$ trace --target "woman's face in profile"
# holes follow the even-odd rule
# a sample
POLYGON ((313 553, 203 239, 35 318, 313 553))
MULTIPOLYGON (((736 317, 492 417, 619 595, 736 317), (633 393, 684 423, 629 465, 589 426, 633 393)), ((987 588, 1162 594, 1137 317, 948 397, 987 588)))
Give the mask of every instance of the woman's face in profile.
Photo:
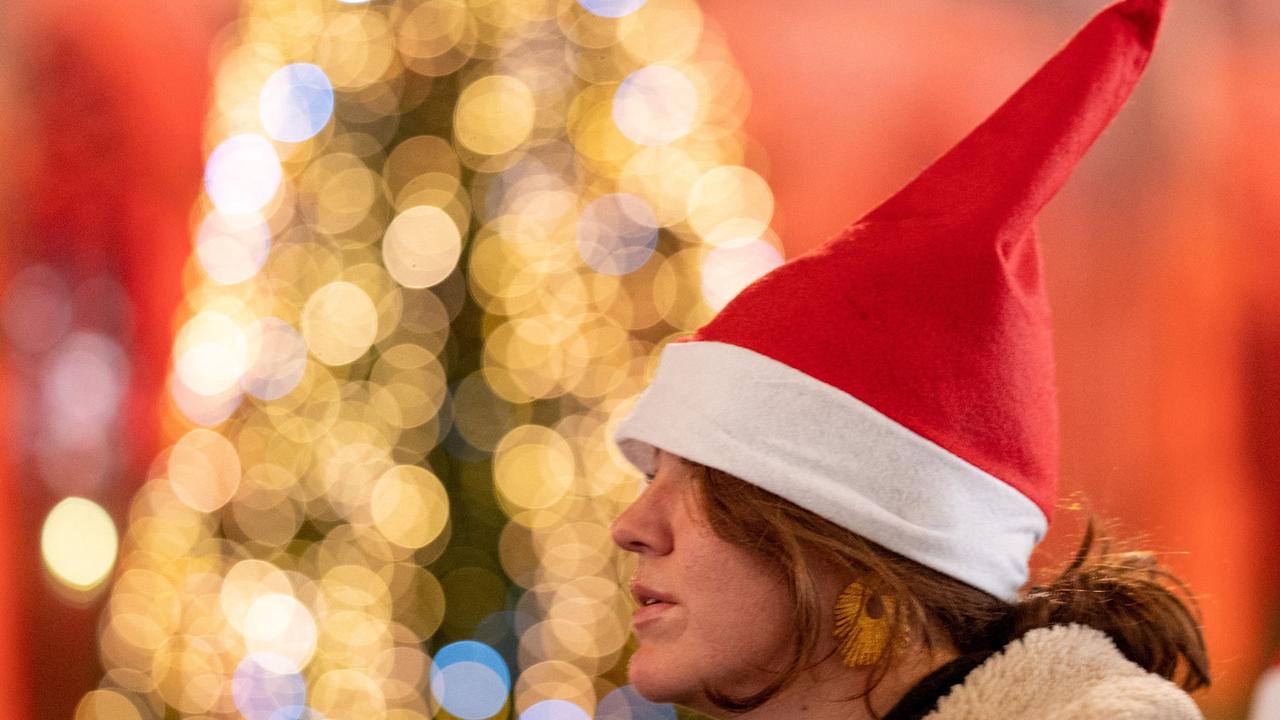
POLYGON ((629 664, 630 681, 641 695, 655 702, 673 702, 704 711, 713 710, 702 691, 704 682, 719 691, 739 696, 761 689, 784 664, 791 640, 795 633, 785 580, 779 571, 745 550, 722 540, 712 531, 698 497, 698 470, 674 455, 659 450, 655 475, 636 501, 613 523, 613 539, 622 549, 638 554, 639 563, 632 587, 634 599, 642 605, 632 616, 639 645, 629 664))

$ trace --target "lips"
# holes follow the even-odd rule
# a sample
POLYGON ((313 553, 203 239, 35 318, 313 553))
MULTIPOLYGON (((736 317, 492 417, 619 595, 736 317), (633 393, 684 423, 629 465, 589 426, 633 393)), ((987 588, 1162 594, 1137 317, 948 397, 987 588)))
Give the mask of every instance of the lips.
POLYGON ((659 619, 678 604, 672 595, 659 591, 634 581, 631 586, 631 595, 639 607, 633 613, 633 624, 637 631, 643 626, 659 619))
POLYGON ((675 598, 669 594, 652 588, 637 581, 633 580, 630 587, 632 597, 636 604, 642 607, 655 603, 677 604, 675 598))

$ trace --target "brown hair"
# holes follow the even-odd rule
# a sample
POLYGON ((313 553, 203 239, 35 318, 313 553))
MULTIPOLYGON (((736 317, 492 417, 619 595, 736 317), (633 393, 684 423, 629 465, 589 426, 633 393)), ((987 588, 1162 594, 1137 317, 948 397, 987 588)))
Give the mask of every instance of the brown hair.
MULTIPOLYGON (((797 635, 785 666, 768 686, 747 697, 732 697, 708 687, 707 696, 720 708, 739 712, 757 708, 809 667, 820 641, 819 597, 808 565, 819 561, 849 570, 878 594, 893 600, 888 649, 911 632, 929 651, 944 641, 961 654, 997 650, 1035 628, 1070 623, 1086 624, 1107 634, 1127 658, 1147 670, 1179 683, 1188 692, 1210 684, 1206 649, 1199 627, 1198 610, 1184 583, 1158 564, 1150 553, 1113 551, 1111 541, 1098 537, 1092 519, 1076 557, 1050 582, 1032 587, 1023 600, 1012 604, 897 554, 769 492, 713 468, 698 465, 700 494, 712 530, 722 539, 759 555, 777 566, 787 580, 797 635)), ((894 653, 885 651, 871 667, 867 689, 858 696, 865 699, 890 669, 894 653)))

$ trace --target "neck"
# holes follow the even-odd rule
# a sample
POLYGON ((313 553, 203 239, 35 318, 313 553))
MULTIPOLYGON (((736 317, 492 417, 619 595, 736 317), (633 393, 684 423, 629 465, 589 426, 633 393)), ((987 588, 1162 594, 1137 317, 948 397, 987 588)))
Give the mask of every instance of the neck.
POLYGON ((954 652, 932 654, 912 654, 892 666, 884 677, 870 692, 870 702, 861 696, 870 679, 868 670, 845 668, 834 656, 805 672, 760 707, 744 713, 734 713, 715 708, 700 708, 716 720, 872 720, 888 713, 900 699, 923 678, 956 657, 954 652))

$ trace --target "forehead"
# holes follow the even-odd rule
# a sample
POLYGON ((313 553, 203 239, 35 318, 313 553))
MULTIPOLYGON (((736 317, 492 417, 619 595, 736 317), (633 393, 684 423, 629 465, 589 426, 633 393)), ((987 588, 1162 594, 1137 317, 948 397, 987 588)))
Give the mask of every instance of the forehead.
POLYGON ((659 450, 655 465, 655 473, 649 480, 645 492, 661 496, 663 500, 671 503, 672 508, 682 506, 692 516, 700 520, 705 519, 706 515, 702 500, 700 483, 702 466, 674 454, 659 450))
POLYGON ((697 489, 697 484, 702 475, 703 469, 701 465, 669 452, 660 449, 655 451, 654 473, 649 479, 650 484, 659 480, 678 485, 691 492, 697 489))

